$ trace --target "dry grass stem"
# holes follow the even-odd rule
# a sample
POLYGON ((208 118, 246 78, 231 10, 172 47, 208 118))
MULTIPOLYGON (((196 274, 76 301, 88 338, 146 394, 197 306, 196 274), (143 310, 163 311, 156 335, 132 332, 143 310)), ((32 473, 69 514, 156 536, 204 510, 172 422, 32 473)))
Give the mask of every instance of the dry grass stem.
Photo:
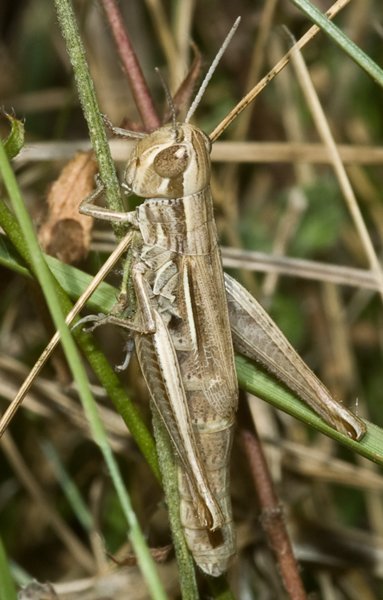
MULTIPOLYGON (((0 421, 0 437, 1 437, 12 419, 37 375, 38 375, 60 340, 60 335, 57 331, 47 346, 30 372, 28 378, 25 380, 18 393, 4 414, 0 421)), ((66 318, 67 325, 70 325, 75 318, 83 308, 90 297, 129 246, 133 234, 129 232, 119 244, 92 281, 92 282, 80 297, 66 318)))
MULTIPOLYGON (((40 376, 34 380, 33 387, 27 394, 23 402, 24 408, 41 417, 48 422, 57 419, 65 420, 78 430, 88 439, 92 439, 91 433, 88 422, 80 406, 69 394, 64 393, 56 383, 40 376)), ((30 371, 23 364, 8 356, 0 353, 0 364, 1 394, 3 398, 11 402, 18 392, 22 381, 28 377, 30 371)), ((100 403, 98 410, 101 417, 112 448, 115 452, 124 453, 129 449, 129 433, 119 414, 100 403)), ((101 399, 100 392, 105 396, 105 391, 101 388, 91 390, 101 399)))
POLYGON ((325 115, 302 56, 300 53, 296 53, 293 58, 293 63, 304 94, 313 116, 319 134, 326 145, 332 157, 333 165, 334 169, 355 225, 365 250, 368 260, 377 280, 380 294, 383 301, 383 273, 368 231, 360 211, 358 204, 348 177, 340 156, 325 115))
POLYGON ((145 0, 148 10, 149 11, 163 51, 166 57, 169 69, 170 83, 170 89, 173 94, 178 85, 177 76, 178 70, 177 47, 162 4, 159 0, 145 0))
POLYGON ((137 58, 122 20, 120 12, 115 0, 100 0, 105 11, 122 64, 129 81, 133 97, 145 128, 149 131, 155 130, 160 126, 160 122, 153 104, 150 93, 137 58))
MULTIPOLYGON (((329 149, 324 144, 316 143, 272 142, 239 142, 223 141, 214 143, 211 157, 213 162, 263 163, 285 163, 330 164, 332 161, 329 149)), ((88 151, 91 147, 89 140, 79 140, 75 142, 68 141, 54 142, 36 142, 24 148, 20 154, 13 162, 17 166, 36 161, 69 160, 77 150, 88 151)), ((343 163, 359 165, 380 165, 383 161, 383 147, 339 144, 338 150, 343 163)), ((125 162, 135 145, 135 142, 125 140, 123 141, 113 139, 109 141, 113 159, 117 162, 125 162)))
MULTIPOLYGON (((241 101, 209 135, 210 139, 214 142, 235 119, 254 99, 279 72, 288 64, 295 52, 302 49, 319 31, 318 26, 312 26, 309 30, 289 51, 275 66, 241 101)), ((350 0, 339 0, 332 5, 332 7, 326 12, 326 16, 330 19, 334 17, 350 0)))
POLYGON ((234 248, 227 248, 223 247, 222 251, 224 267, 240 268, 239 267, 262 272, 275 272, 289 276, 293 276, 322 281, 327 281, 343 285, 348 285, 375 290, 379 289, 379 285, 374 274, 371 271, 367 270, 322 263, 318 261, 311 261, 304 259, 297 259, 290 257, 282 257, 274 256, 259 252, 241 250, 234 248))
POLYGON ((294 557, 291 543, 286 528, 282 507, 276 494, 258 435, 252 423, 249 411, 242 406, 240 410, 240 435, 249 463, 261 510, 261 522, 267 538, 270 549, 275 554, 283 584, 291 600, 303 600, 307 598, 299 573, 298 564, 294 557))
POLYGON ((190 49, 191 31, 194 10, 195 8, 195 0, 185 0, 182 2, 178 3, 174 26, 174 35, 178 50, 177 55, 177 62, 174 77, 175 81, 179 82, 183 80, 187 73, 187 68, 190 49))
POLYGON ((47 499, 45 494, 42 488, 28 467, 11 436, 9 432, 5 432, 0 443, 0 445, 9 462, 12 466, 20 481, 34 501, 37 505, 39 512, 44 520, 51 526, 64 545, 68 548, 69 552, 87 572, 92 573, 94 570, 94 559, 86 547, 82 544, 56 510, 47 499))

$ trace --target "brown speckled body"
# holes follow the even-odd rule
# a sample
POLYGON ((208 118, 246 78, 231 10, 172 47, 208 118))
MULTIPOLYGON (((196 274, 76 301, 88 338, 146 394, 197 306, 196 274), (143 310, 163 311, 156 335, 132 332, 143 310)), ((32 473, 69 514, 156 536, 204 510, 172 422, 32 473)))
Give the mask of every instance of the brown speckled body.
POLYGON ((207 573, 217 576, 225 572, 235 552, 235 540, 229 492, 229 463, 235 413, 238 395, 233 349, 223 275, 209 183, 210 176, 209 143, 203 133, 190 125, 181 125, 178 130, 178 139, 168 146, 163 137, 175 135, 169 125, 151 135, 155 137, 149 145, 147 138, 138 144, 126 171, 127 182, 135 192, 149 198, 136 210, 136 233, 132 248, 133 257, 132 271, 139 271, 155 315, 156 331, 145 335, 135 334, 136 349, 141 368, 154 401, 158 408, 176 448, 180 460, 179 487, 181 498, 181 518, 187 542, 198 565, 207 573), (174 167, 175 178, 166 181, 157 174, 169 168, 168 160, 177 153, 187 167, 180 175, 174 167), (159 165, 159 140, 166 151, 164 165, 159 165), (157 161, 156 172, 151 167, 157 161))
MULTIPOLYGON (((204 470, 208 486, 222 513, 222 520, 214 532, 201 521, 198 510, 198 492, 195 488, 189 467, 181 464, 179 471, 179 488, 181 496, 181 518, 188 544, 197 563, 209 574, 218 575, 225 571, 236 550, 229 491, 229 466, 235 410, 238 396, 232 344, 220 255, 215 225, 213 220, 210 188, 184 199, 182 203, 194 206, 192 213, 196 218, 196 226, 187 231, 188 220, 184 215, 179 200, 150 200, 139 208, 138 217, 141 236, 135 240, 134 260, 145 264, 144 278, 148 284, 153 305, 165 321, 176 352, 200 464, 204 470), (157 227, 155 217, 161 213, 162 225, 157 227), (154 207, 158 210, 156 216, 150 208, 154 207), (171 217, 178 213, 177 222, 171 217)), ((142 370, 156 405, 160 403, 158 391, 162 386, 156 355, 151 362, 148 336, 137 334, 135 339, 137 352, 142 370)), ((168 401, 165 391, 163 402, 159 407, 162 414, 166 414, 168 401)))

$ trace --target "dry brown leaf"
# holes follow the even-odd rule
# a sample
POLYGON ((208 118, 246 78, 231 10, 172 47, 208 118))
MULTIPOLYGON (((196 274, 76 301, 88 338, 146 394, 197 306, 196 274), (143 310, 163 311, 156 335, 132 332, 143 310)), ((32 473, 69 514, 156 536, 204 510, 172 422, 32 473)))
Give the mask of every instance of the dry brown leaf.
POLYGON ((89 249, 91 231, 93 223, 92 219, 79 213, 78 209, 80 202, 91 193, 95 186, 94 177, 98 170, 93 152, 79 152, 65 167, 56 181, 50 188, 47 198, 49 209, 48 219, 40 229, 39 234, 39 241, 44 251, 64 262, 70 264, 86 257, 89 249))

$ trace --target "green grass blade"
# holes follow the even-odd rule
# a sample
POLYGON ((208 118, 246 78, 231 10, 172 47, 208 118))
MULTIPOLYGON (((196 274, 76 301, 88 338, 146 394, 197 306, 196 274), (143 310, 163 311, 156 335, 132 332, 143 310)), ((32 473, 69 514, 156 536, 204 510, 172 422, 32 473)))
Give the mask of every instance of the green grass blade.
POLYGON ((90 391, 87 378, 73 338, 65 322, 65 317, 60 307, 60 303, 56 291, 54 281, 41 251, 29 216, 23 201, 14 175, 10 165, 2 142, 0 142, 0 168, 11 202, 26 242, 33 267, 43 291, 55 326, 60 333, 64 351, 78 389, 83 406, 91 427, 93 436, 102 451, 129 527, 129 536, 137 556, 138 563, 154 598, 161 600, 166 598, 155 566, 145 541, 125 487, 118 467, 113 455, 100 419, 94 399, 90 391))
MULTIPOLYGON (((69 0, 55 0, 56 7, 64 37, 65 37, 70 58, 74 71, 79 93, 85 116, 87 120, 93 145, 99 165, 101 177, 106 184, 108 182, 104 177, 112 178, 111 182, 114 194, 117 188, 118 184, 110 154, 99 109, 97 103, 93 85, 89 72, 82 43, 78 32, 76 22, 69 0), (111 172, 113 169, 113 178, 111 172)), ((121 211, 123 208, 119 200, 119 204, 114 201, 114 197, 112 194, 112 203, 107 196, 109 208, 121 211)), ((115 225, 115 232, 120 235, 126 230, 122 225, 115 225)), ((186 581, 182 584, 183 589, 188 589, 189 585, 186 581)), ((170 454, 164 462, 171 460, 170 454)), ((183 574, 180 571, 180 577, 183 578, 183 574)))
MULTIPOLYGON (((93 84, 86 61, 84 48, 78 30, 71 4, 68 0, 55 0, 55 4, 63 34, 67 44, 67 48, 74 72, 80 99, 88 126, 101 177, 105 186, 105 195, 109 208, 119 211, 123 210, 120 193, 119 185, 114 165, 110 152, 93 84)), ((107 380, 102 382, 109 395, 113 394, 112 398, 119 412, 124 419, 129 417, 130 423, 129 427, 133 435, 133 429, 137 430, 138 437, 143 441, 138 441, 139 446, 148 459, 157 479, 161 479, 156 455, 152 441, 142 423, 131 405, 126 405, 123 400, 123 394, 114 395, 114 389, 122 390, 117 384, 118 379, 109 372, 107 380)), ((114 229, 117 238, 121 239, 126 232, 126 225, 115 224, 114 229)), ((107 312, 108 307, 105 303, 101 308, 101 312, 107 312)), ((101 367, 98 372, 103 372, 101 367)), ((116 295, 113 302, 115 303, 116 295)))
MULTIPOLYGON (((24 261, 21 257, 15 250, 14 246, 10 242, 7 237, 0 233, 0 264, 24 276, 28 277, 32 277, 30 272, 24 261)), ((1 223, 1 217, 0 219, 0 225, 1 223)))
MULTIPOLYGON (((93 84, 86 61, 84 48, 78 30, 72 7, 68 0, 55 0, 55 5, 63 35, 66 41, 67 48, 74 73, 80 99, 85 117, 87 121, 90 135, 99 168, 100 175, 105 186, 105 197, 110 209, 118 211, 124 211, 121 199, 120 189, 113 161, 111 156, 107 139, 93 84)), ((127 225, 115 224, 114 229, 117 239, 120 240, 127 233, 127 225)))
POLYGON ((23 122, 8 114, 4 111, 0 109, 0 110, 8 120, 11 125, 11 130, 9 135, 4 142, 4 145, 8 158, 11 159, 18 155, 18 154, 24 145, 24 138, 25 130, 23 122))
POLYGON ((194 562, 186 543, 180 516, 180 500, 178 486, 177 462, 175 458, 174 452, 170 438, 163 421, 152 401, 151 408, 153 416, 153 427, 156 441, 166 497, 174 547, 180 576, 181 595, 183 600, 198 600, 199 597, 195 573, 194 562))
POLYGON ((0 600, 17 600, 17 595, 16 591, 11 574, 10 570, 7 556, 5 550, 1 537, 0 538, 0 600))
POLYGON ((215 600, 235 600, 235 597, 231 589, 225 576, 221 575, 220 577, 216 578, 209 578, 208 583, 212 594, 215 600))
POLYGON ((330 37, 358 64, 383 88, 383 70, 349 38, 330 20, 308 0, 290 0, 296 6, 311 20, 319 27, 330 37))
MULTIPOLYGON (((92 281, 93 276, 48 255, 44 255, 46 261, 52 273, 61 286, 72 300, 77 300, 82 293, 92 281)), ((0 264, 24 276, 33 277, 21 256, 16 252, 14 247, 6 236, 0 234, 0 264)), ((87 302, 88 307, 99 312, 102 310, 107 313, 111 310, 116 300, 117 289, 103 281, 87 302)))
POLYGON ((93 518, 81 495, 80 491, 72 479, 68 474, 53 445, 48 441, 44 441, 42 444, 43 451, 49 463, 53 473, 60 485, 72 509, 78 520, 86 531, 90 533, 94 527, 94 523, 93 518))
POLYGON ((33 580, 29 573, 18 564, 11 559, 10 558, 9 562, 11 574, 16 585, 17 586, 24 587, 31 583, 33 580))
POLYGON ((328 425, 305 404, 258 367, 242 356, 236 354, 236 365, 238 378, 241 388, 265 400, 274 406, 297 418, 352 450, 378 464, 383 466, 383 429, 367 421, 367 433, 361 441, 354 441, 338 432, 328 425))
MULTIPOLYGON (((93 336, 83 332, 79 327, 73 334, 103 386, 119 412, 146 459, 159 483, 161 478, 154 441, 148 430, 140 417, 138 412, 129 399, 116 374, 99 348, 93 336)), ((34 272, 29 251, 20 227, 6 205, 0 199, 0 223, 19 255, 14 250, 11 244, 2 237, 1 249, 4 259, 10 267, 15 266, 16 271, 21 272, 23 260, 30 270, 29 274, 34 272)), ((73 307, 67 294, 76 299, 86 288, 90 280, 90 276, 72 267, 63 264, 51 257, 45 257, 49 265, 54 266, 54 272, 62 286, 55 280, 55 286, 59 299, 60 305, 65 314, 68 314, 73 307)), ((115 302, 118 291, 103 282, 100 287, 101 291, 100 304, 92 304, 92 300, 98 296, 98 290, 92 297, 89 304, 98 312, 105 311, 105 307, 112 306, 115 302)))

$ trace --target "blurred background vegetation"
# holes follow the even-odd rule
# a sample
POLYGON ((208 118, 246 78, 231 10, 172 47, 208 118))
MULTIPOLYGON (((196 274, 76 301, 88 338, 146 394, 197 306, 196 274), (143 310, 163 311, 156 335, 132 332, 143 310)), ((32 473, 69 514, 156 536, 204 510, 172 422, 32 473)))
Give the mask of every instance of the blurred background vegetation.
MULTIPOLYGON (((6 441, 0 443, 0 531, 16 583, 25 584, 31 579, 55 582, 60 599, 148 598, 136 566, 114 571, 105 551, 123 556, 132 552, 126 543, 126 525, 99 451, 91 440, 64 357, 58 352, 38 380, 10 427, 6 441), (81 498, 69 496, 73 483, 81 498)), ((293 67, 289 66, 256 99, 241 130, 234 124, 223 134, 224 141, 255 142, 245 163, 235 162, 236 146, 222 148, 211 179, 222 246, 342 266, 347 279, 349 268, 368 269, 368 262, 331 164, 318 146, 320 139, 293 67)), ((383 478, 375 467, 258 400, 249 399, 280 499, 309 598, 365 599, 383 598, 383 478)), ((243 19, 210 84, 195 115, 195 123, 209 134, 249 88, 277 62, 291 44, 282 24, 298 39, 311 24, 288 0, 211 0, 176 0, 160 4, 180 58, 169 64, 157 1, 121 0, 119 6, 160 116, 167 110, 164 94, 154 68, 159 66, 173 93, 186 75, 192 56, 188 41, 191 36, 202 54, 200 82, 237 15, 243 19)), ((15 162, 18 182, 37 230, 48 218, 47 195, 67 161, 88 143, 87 127, 79 103, 73 75, 52 0, 3 0, 0 6, 0 105, 25 121, 26 147, 15 162)), ((231 271, 264 305, 290 341, 338 400, 383 428, 381 405, 383 385, 383 329, 381 297, 358 276, 348 285, 316 276, 302 278, 285 273, 276 259, 277 274, 240 268, 231 271)), ((304 57, 335 139, 345 150, 345 165, 376 251, 381 258, 383 237, 382 90, 326 36, 320 33, 304 50, 304 57)), ((0 266, 0 409, 6 408, 53 332, 38 290, 29 280, 0 266)), ((236 598, 280 599, 285 597, 259 521, 258 505, 240 443, 233 450, 233 507, 238 539, 238 556, 228 576, 236 598)), ((163 547, 171 542, 163 493, 97 380, 89 374, 135 509, 150 547, 163 547)), ((126 119, 140 121, 99 3, 75 0, 74 6, 101 109, 116 126, 126 119)), ((383 12, 380 0, 352 0, 334 21, 379 65, 383 47, 383 12)), ((76 265, 94 274, 114 247, 109 225, 95 223, 89 256, 76 265)), ((121 378, 149 428, 151 424, 147 392, 135 360, 121 378)), ((112 366, 123 362, 124 338, 109 326, 96 334, 112 366)), ((177 570, 172 555, 161 567, 169 597, 178 597, 177 570)), ((7 119, 1 119, 0 132, 3 139, 10 133, 7 119)), ((117 166, 122 181, 124 156, 119 152, 117 166)), ((324 12, 331 3, 319 0, 315 4, 324 12)), ((109 280, 118 288, 119 275, 116 271, 109 280)))

